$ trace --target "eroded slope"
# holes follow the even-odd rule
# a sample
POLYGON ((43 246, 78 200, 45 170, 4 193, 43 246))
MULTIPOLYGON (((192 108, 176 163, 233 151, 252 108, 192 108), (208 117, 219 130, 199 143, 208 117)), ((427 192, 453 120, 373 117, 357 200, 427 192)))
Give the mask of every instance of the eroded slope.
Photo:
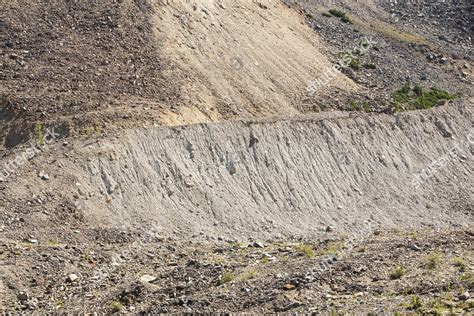
POLYGON ((297 234, 308 235, 319 234, 329 225, 343 231, 355 229, 369 221, 373 227, 408 227, 457 225, 472 222, 472 125, 472 105, 453 105, 422 112, 407 113, 394 116, 382 115, 244 123, 204 124, 182 127, 126 131, 116 140, 100 139, 57 149, 66 156, 57 158, 58 152, 48 151, 52 156, 20 170, 21 176, 8 178, 3 192, 6 196, 5 214, 20 214, 34 219, 35 230, 49 232, 50 221, 80 221, 97 228, 143 227, 156 223, 165 235, 189 236, 202 234, 213 236, 223 235, 242 238, 297 234), (424 176, 419 186, 414 178, 430 168, 436 171, 424 176), (37 176, 41 170, 50 176, 47 181, 37 176), (38 204, 37 199, 48 202, 38 204))

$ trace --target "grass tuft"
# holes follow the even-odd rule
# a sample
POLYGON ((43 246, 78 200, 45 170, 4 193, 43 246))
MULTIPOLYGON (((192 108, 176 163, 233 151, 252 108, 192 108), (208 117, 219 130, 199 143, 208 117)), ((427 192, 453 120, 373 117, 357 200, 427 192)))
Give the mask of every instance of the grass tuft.
POLYGON ((332 9, 328 11, 330 15, 340 18, 342 22, 347 23, 352 23, 350 19, 346 14, 345 12, 336 9, 332 9))
POLYGON ((44 145, 45 143, 45 137, 43 131, 43 126, 40 122, 36 122, 35 127, 35 133, 36 141, 38 145, 44 145))
POLYGON ((363 66, 364 68, 369 69, 376 69, 376 65, 372 63, 365 63, 363 66))
POLYGON ((231 282, 234 278, 234 276, 232 272, 225 272, 222 276, 220 280, 220 284, 223 284, 231 282))
POLYGON ((315 255, 313 248, 309 245, 304 244, 300 244, 295 247, 296 250, 304 254, 309 258, 313 258, 315 255))
POLYGON ((423 305, 421 299, 417 296, 413 296, 412 298, 411 296, 410 304, 409 302, 406 306, 407 309, 417 311, 421 309, 423 305))
POLYGON ((453 265, 458 268, 460 272, 465 272, 468 265, 468 263, 463 259, 459 257, 456 257, 452 259, 452 261, 453 265))
POLYGON ((399 279, 404 275, 406 274, 406 270, 402 265, 398 265, 390 274, 390 277, 392 280, 399 279))
POLYGON ((123 309, 123 305, 119 302, 117 301, 113 301, 115 302, 112 302, 110 306, 113 313, 114 312, 118 312, 122 310, 123 309))
POLYGON ((352 100, 350 104, 351 110, 362 112, 370 112, 371 110, 370 106, 368 103, 368 102, 359 103, 357 100, 352 100))
POLYGON ((435 251, 434 251, 429 254, 429 255, 425 257, 422 263, 422 265, 425 269, 429 270, 433 270, 437 269, 440 265, 442 261, 442 256, 439 252, 435 251))

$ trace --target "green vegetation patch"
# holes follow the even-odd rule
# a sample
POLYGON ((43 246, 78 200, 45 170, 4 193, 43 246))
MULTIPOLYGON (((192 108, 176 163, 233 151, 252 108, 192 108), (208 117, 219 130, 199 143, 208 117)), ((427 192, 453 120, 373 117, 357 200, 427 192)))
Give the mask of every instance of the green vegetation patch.
POLYGON ((350 104, 350 109, 355 111, 364 112, 369 112, 371 111, 370 104, 369 106, 368 102, 360 102, 356 100, 352 100, 350 104))
POLYGON ((354 58, 350 60, 349 67, 354 70, 359 70, 360 68, 360 63, 358 59, 354 58))
POLYGON ((119 302, 117 301, 113 301, 115 302, 112 302, 110 306, 113 313, 114 312, 119 312, 123 309, 123 305, 119 302))
POLYGON ((392 99, 395 104, 397 110, 401 110, 403 108, 407 110, 424 109, 428 109, 433 107, 437 105, 439 101, 444 100, 452 100, 460 97, 461 95, 457 94, 453 94, 433 87, 427 90, 424 89, 418 85, 413 86, 409 83, 405 83, 400 89, 395 91, 392 95, 392 99))
POLYGON ((232 272, 225 272, 222 276, 220 280, 220 284, 223 284, 231 282, 234 278, 234 276, 232 272))
POLYGON ((399 279, 404 275, 406 274, 406 270, 403 266, 399 265, 390 273, 390 277, 392 280, 399 279))
POLYGON ((376 69, 376 65, 372 63, 365 63, 363 66, 364 68, 369 69, 376 69))
POLYGON ((45 143, 45 137, 43 131, 43 125, 39 122, 38 121, 35 125, 35 135, 36 141, 38 145, 44 145, 45 143))
POLYGON ((421 300, 418 296, 413 296, 412 298, 411 296, 410 302, 406 304, 406 308, 410 310, 418 311, 422 308, 423 304, 421 300))
POLYGON ((332 9, 328 11, 330 15, 340 18, 344 23, 352 23, 350 19, 346 14, 345 12, 336 9, 332 9))
POLYGON ((458 268, 460 272, 465 272, 468 266, 468 265, 467 261, 459 257, 456 257, 452 259, 452 261, 453 265, 458 268))
POLYGON ((443 259, 443 258, 442 254, 436 251, 434 251, 429 254, 429 255, 425 257, 422 263, 422 265, 425 269, 429 270, 433 270, 437 269, 440 265, 443 259))
POLYGON ((295 247, 296 250, 302 253, 308 257, 309 258, 313 258, 315 255, 313 248, 309 245, 304 244, 300 244, 295 247))

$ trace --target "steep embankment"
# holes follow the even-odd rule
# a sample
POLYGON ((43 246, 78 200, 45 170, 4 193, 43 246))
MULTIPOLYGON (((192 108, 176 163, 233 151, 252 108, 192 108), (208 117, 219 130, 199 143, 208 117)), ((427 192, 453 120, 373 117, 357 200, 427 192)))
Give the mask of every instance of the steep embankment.
MULTIPOLYGON (((471 156, 472 140, 473 108, 469 105, 452 105, 426 111, 389 115, 365 115, 350 117, 341 114, 339 118, 314 118, 268 122, 243 122, 195 125, 186 127, 129 130, 116 140, 101 140, 75 144, 63 158, 35 158, 35 163, 22 171, 22 176, 9 179, 5 193, 17 202, 7 205, 6 213, 19 212, 29 203, 27 217, 33 216, 36 229, 48 228, 51 221, 60 220, 64 223, 76 215, 94 228, 144 227, 157 222, 164 234, 189 235, 199 234, 231 236, 235 238, 259 237, 292 234, 316 235, 330 225, 341 231, 355 229, 369 220, 374 227, 409 227, 465 224, 472 221, 473 180, 470 175, 473 167, 471 156), (431 166, 438 170, 418 187, 413 185, 414 176, 431 166), (41 169, 48 174, 51 180, 41 180, 37 175, 41 169), (38 204, 32 196, 49 202, 38 204), (46 207, 48 215, 41 213, 46 207)), ((52 148, 52 157, 57 157, 57 152, 52 148)))

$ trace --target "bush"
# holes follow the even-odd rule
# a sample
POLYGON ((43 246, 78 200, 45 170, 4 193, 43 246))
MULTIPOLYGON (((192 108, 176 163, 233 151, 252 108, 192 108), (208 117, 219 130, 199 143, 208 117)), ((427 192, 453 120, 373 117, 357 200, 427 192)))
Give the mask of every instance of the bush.
POLYGON ((415 100, 416 107, 419 109, 427 109, 437 105, 438 102, 442 100, 451 100, 456 98, 459 96, 451 94, 445 91, 439 90, 435 88, 431 88, 430 91, 422 91, 420 96, 415 100))
POLYGON ((358 101, 354 100, 352 100, 350 104, 351 109, 355 111, 368 112, 372 111, 371 110, 370 106, 368 103, 368 102, 359 103, 358 101))
POLYGON ((329 14, 331 14, 333 16, 341 18, 345 16, 346 16, 345 12, 335 9, 331 9, 330 11, 329 9, 329 14))
POLYGON ((348 16, 347 16, 345 12, 335 9, 331 9, 330 11, 329 9, 329 14, 336 17, 340 18, 344 23, 351 23, 351 21, 348 16))
POLYGON ((304 254, 309 258, 311 258, 315 256, 314 251, 310 245, 300 244, 302 245, 298 245, 294 248, 298 251, 304 254))
POLYGON ((122 310, 123 309, 123 305, 119 302, 117 301, 115 301, 111 303, 111 308, 113 312, 118 312, 122 310))
POLYGON ((350 60, 349 67, 354 70, 359 70, 360 68, 360 63, 358 59, 354 58, 350 60))
POLYGON ((351 20, 348 18, 350 17, 344 16, 342 18, 341 16, 341 21, 345 23, 351 23, 351 20))
POLYGON ((234 276, 232 272, 225 272, 222 276, 220 280, 220 284, 223 284, 231 282, 234 278, 234 276))
POLYGON ((43 126, 41 123, 37 122, 35 125, 35 135, 36 141, 38 145, 44 145, 45 143, 45 137, 43 131, 43 126))
POLYGON ((365 63, 363 66, 364 68, 369 69, 376 69, 376 65, 372 63, 365 63))
POLYGON ((456 257, 452 259, 453 265, 458 268, 460 272, 465 272, 468 265, 468 263, 463 259, 459 257, 456 257))
POLYGON ((452 100, 461 96, 456 94, 451 94, 445 91, 435 88, 430 88, 429 90, 425 90, 417 84, 412 89, 410 83, 405 83, 399 90, 395 91, 392 95, 392 99, 395 104, 395 108, 402 108, 402 105, 405 105, 407 109, 428 109, 437 105, 439 101, 444 100, 452 100))
POLYGON ((407 305, 407 309, 414 310, 419 310, 423 305, 420 298, 417 296, 413 296, 411 299, 410 303, 407 305))
POLYGON ((399 279, 404 275, 405 275, 406 271, 406 270, 403 266, 399 265, 390 273, 390 277, 392 280, 399 279))
POLYGON ((434 270, 439 267, 439 266, 442 261, 442 256, 439 252, 435 251, 434 251, 429 254, 429 255, 425 257, 422 265, 425 269, 432 270, 434 270))

